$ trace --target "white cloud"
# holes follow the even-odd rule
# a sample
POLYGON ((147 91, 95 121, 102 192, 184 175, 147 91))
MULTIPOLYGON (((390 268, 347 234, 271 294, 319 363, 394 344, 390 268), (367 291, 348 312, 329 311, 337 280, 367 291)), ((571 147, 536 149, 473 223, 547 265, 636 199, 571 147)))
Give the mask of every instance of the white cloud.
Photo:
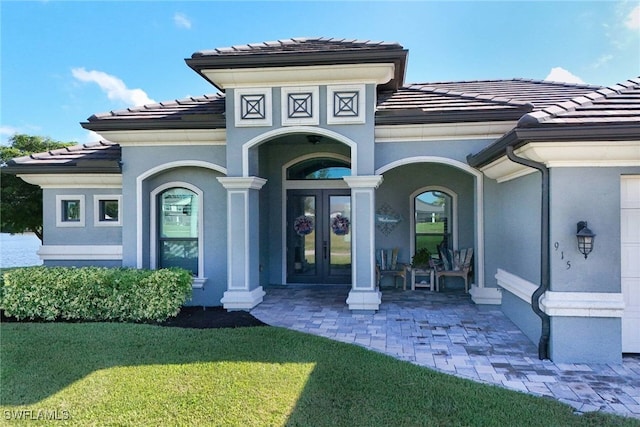
POLYGON ((84 139, 86 143, 90 143, 100 141, 105 139, 101 136, 101 135, 96 132, 89 130, 88 130, 85 135, 84 139))
POLYGON ((191 29, 192 24, 191 21, 185 14, 181 13, 175 13, 173 19, 175 24, 178 28, 191 29))
POLYGON ((1 127, 0 125, 0 136, 11 136, 19 132, 19 130, 18 129, 11 126, 2 125, 1 127))
POLYGON ((594 68, 599 68, 605 65, 611 61, 614 57, 612 54, 605 54, 601 56, 600 56, 593 65, 594 68))
POLYGON ((102 91, 106 93, 109 99, 116 101, 120 101, 128 105, 137 105, 150 104, 155 102, 153 99, 149 98, 145 92, 141 89, 129 89, 122 80, 114 76, 101 71, 94 70, 88 71, 83 68, 72 68, 72 73, 75 78, 82 82, 96 83, 100 87, 102 91))
POLYGON ((632 30, 639 30, 640 28, 640 5, 634 8, 627 16, 627 18, 624 24, 628 28, 632 30))
POLYGON ((570 72, 561 67, 553 67, 547 77, 543 80, 552 81, 570 83, 584 84, 584 81, 580 77, 576 76, 570 72))

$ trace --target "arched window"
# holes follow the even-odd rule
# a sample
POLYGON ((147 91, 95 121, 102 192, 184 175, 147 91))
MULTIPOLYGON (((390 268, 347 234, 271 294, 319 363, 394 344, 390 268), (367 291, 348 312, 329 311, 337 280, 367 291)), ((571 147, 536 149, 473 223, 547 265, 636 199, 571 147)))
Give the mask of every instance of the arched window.
POLYGON ((447 247, 453 248, 454 206, 454 197, 446 192, 438 190, 430 190, 418 194, 414 199, 415 231, 415 251, 425 248, 433 254, 437 254, 439 245, 444 242, 447 247))
POLYGON ((311 158, 313 159, 304 160, 292 166, 287 169, 287 179, 292 180, 322 180, 341 179, 345 176, 351 176, 351 171, 349 163, 339 159, 331 158, 311 158))
POLYGON ((199 257, 199 205, 198 194, 186 188, 174 187, 165 190, 158 194, 157 199, 158 213, 157 268, 180 267, 190 271, 196 276, 198 275, 199 257))

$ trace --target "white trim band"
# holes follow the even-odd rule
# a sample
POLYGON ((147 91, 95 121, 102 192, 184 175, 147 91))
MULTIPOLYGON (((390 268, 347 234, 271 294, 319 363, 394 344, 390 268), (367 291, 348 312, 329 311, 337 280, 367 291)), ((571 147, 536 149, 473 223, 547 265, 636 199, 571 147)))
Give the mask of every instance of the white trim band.
POLYGON ((226 129, 182 129, 174 130, 168 129, 166 130, 144 130, 122 131, 104 131, 98 133, 106 139, 119 144, 123 147, 128 146, 171 146, 175 145, 180 146, 209 145, 226 145, 226 129))
POLYGON ((90 261, 97 260, 122 260, 122 245, 44 245, 36 252, 43 261, 52 260, 90 261))
POLYGON ((623 316, 625 303, 621 293, 604 293, 582 292, 556 292, 548 291, 540 298, 540 305, 543 311, 551 316, 574 317, 595 317, 618 318, 623 316))
MULTIPOLYGON (((550 316, 563 317, 622 317, 624 310, 624 300, 622 293, 575 292, 568 292, 546 291, 540 299, 540 306, 543 311, 550 316)), ((499 268, 495 276, 499 286, 526 302, 530 305, 533 292, 537 289, 536 285, 520 277, 507 272, 499 268)))
POLYGON ((531 303, 531 298, 538 286, 520 277, 498 268, 495 276, 498 286, 516 296, 529 304, 531 303))
POLYGON ((482 122, 478 123, 425 124, 409 125, 379 125, 375 127, 375 143, 398 142, 414 142, 433 141, 454 140, 477 139, 498 139, 515 127, 516 122, 482 122))
POLYGON ((72 188, 76 189, 81 188, 122 188, 122 174, 75 174, 67 173, 65 174, 18 174, 17 176, 30 184, 37 185, 44 189, 47 188, 72 188))

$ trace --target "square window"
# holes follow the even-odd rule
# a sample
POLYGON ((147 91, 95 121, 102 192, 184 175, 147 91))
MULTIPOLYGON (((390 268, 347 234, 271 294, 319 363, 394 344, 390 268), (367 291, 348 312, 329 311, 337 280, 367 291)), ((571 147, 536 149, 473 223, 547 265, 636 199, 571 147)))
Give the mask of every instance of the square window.
POLYGON ((120 195, 94 195, 94 214, 95 218, 94 222, 94 226, 117 226, 121 225, 121 217, 120 213, 121 197, 120 195))
POLYGON ((56 195, 56 225, 59 227, 85 227, 85 195, 56 195))
POLYGON ((62 216, 61 220, 64 222, 80 222, 80 200, 62 200, 62 216))

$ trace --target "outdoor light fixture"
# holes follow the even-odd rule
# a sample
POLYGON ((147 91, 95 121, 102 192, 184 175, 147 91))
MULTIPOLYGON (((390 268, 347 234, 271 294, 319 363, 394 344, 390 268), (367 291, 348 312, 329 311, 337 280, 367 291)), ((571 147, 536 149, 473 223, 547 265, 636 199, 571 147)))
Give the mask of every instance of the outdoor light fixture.
POLYGON ((592 252, 594 239, 596 235, 587 227, 587 221, 579 221, 577 224, 577 234, 576 234, 578 245, 578 249, 584 256, 587 260, 588 254, 592 252))
POLYGON ((315 145, 316 143, 317 145, 320 141, 321 137, 320 135, 310 134, 306 136, 306 137, 308 141, 309 142, 315 145))

